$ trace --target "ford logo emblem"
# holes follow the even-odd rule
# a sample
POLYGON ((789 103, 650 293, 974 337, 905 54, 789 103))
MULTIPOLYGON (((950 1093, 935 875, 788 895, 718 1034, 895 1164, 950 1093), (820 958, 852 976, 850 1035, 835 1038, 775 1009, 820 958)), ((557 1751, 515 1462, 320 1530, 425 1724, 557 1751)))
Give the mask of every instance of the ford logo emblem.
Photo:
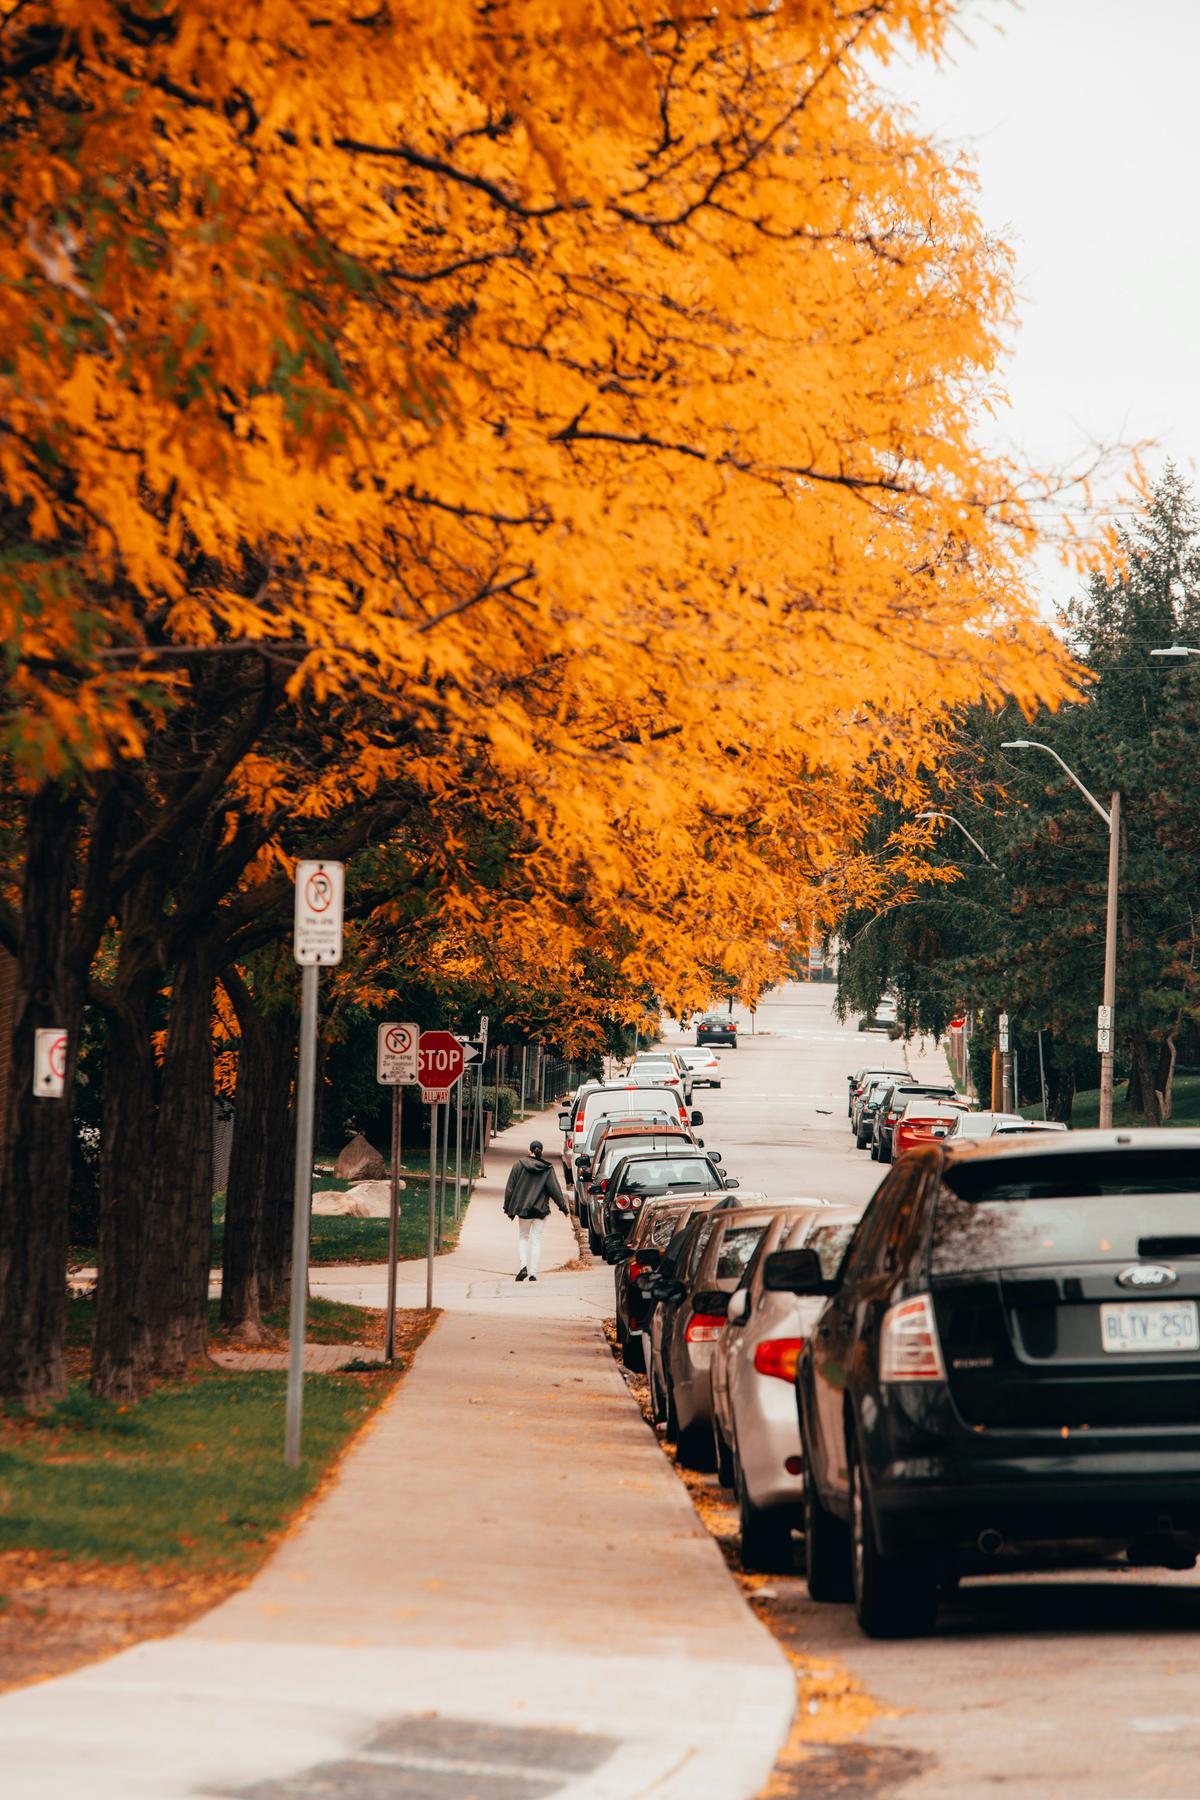
POLYGON ((1173 1268, 1163 1265, 1140 1264, 1130 1266, 1119 1273, 1116 1278, 1118 1284, 1126 1288, 1141 1289, 1166 1287, 1175 1284, 1178 1279, 1178 1274, 1173 1268))

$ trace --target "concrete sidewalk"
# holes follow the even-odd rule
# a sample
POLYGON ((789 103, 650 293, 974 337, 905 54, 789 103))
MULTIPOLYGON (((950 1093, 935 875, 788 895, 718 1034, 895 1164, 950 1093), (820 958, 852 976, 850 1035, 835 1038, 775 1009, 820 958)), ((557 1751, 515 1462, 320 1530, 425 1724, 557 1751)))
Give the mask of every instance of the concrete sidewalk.
MULTIPOLYGON (((199 1796, 286 1800, 338 1794, 349 1800, 536 1800, 555 1793, 577 1800, 744 1800, 764 1782, 791 1721, 795 1689, 788 1662, 749 1611, 628 1393, 595 1321, 611 1308, 608 1269, 562 1269, 577 1258, 568 1222, 552 1213, 538 1284, 514 1282, 516 1232, 499 1205, 511 1158, 535 1135, 557 1148, 552 1114, 495 1144, 454 1254, 439 1260, 435 1302, 448 1308, 396 1394, 346 1460, 336 1483, 250 1586, 175 1638, 146 1643, 107 1662, 0 1700, 0 1766, 12 1800, 75 1800, 84 1779, 90 1800, 173 1800, 199 1796)), ((344 1299, 375 1292, 360 1270, 323 1270, 319 1290, 344 1299)))

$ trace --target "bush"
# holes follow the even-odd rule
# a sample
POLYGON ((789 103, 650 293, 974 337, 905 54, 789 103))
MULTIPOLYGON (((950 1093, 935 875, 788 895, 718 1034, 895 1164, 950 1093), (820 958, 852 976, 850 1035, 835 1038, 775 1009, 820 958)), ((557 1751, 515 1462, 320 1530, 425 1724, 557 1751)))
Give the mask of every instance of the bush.
POLYGON ((513 1122, 519 1101, 519 1093, 511 1087, 504 1086, 499 1088, 484 1086, 482 1095, 483 1111, 493 1114, 493 1131, 503 1130, 513 1122))

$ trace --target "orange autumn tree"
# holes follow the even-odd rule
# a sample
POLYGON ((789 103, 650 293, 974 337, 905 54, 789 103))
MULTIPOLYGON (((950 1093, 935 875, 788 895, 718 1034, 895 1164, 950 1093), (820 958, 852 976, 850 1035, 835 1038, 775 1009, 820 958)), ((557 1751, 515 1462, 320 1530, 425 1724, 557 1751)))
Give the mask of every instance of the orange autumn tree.
MULTIPOLYGON (((642 11, 624 0, 357 8, 342 0, 185 0, 145 9, 98 0, 0 0, 0 88, 6 120, 0 236, 0 613, 7 650, 2 733, 21 820, 0 930, 21 965, 13 1055, 24 1068, 38 1023, 77 1029, 95 943, 157 864, 131 822, 123 776, 191 706, 206 663, 226 669, 239 705, 219 745, 162 812, 179 836, 227 811, 238 831, 274 783, 237 774, 261 736, 290 779, 304 774, 287 743, 292 718, 349 703, 377 709, 358 764, 373 791, 402 743, 407 783, 434 811, 485 768, 508 790, 534 883, 523 916, 613 941, 631 983, 650 975, 683 999, 733 939, 751 972, 784 926, 810 922, 879 788, 915 794, 940 757, 946 707, 983 697, 1054 703, 1069 681, 1023 585, 1032 532, 1019 473, 978 445, 1010 306, 1006 261, 973 214, 969 183, 878 96, 868 71, 899 41, 935 52, 954 11, 948 0, 642 11)), ((0 1390, 40 1397, 61 1387, 62 1207, 34 1226, 20 1197, 63 1190, 70 1100, 39 1112, 15 1083, 0 1174, 0 1293, 22 1296, 0 1336, 0 1390)), ((445 908, 480 911, 447 863, 445 908)), ((299 800, 267 837, 310 816, 299 800)))

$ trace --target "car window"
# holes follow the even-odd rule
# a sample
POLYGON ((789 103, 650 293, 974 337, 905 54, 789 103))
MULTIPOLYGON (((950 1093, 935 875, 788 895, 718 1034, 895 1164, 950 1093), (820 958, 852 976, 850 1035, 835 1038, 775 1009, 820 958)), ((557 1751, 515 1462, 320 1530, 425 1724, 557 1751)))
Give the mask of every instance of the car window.
POLYGON ((883 1266, 887 1244, 896 1242, 893 1227, 894 1208, 902 1208, 901 1223, 906 1225, 911 1215, 911 1209, 923 1184, 925 1171, 922 1164, 909 1164, 906 1158, 885 1181, 870 1203, 855 1234, 845 1266, 844 1279, 850 1281, 861 1279, 878 1271, 883 1266))
POLYGON ((838 1221, 823 1222, 812 1225, 797 1242, 815 1251, 819 1259, 823 1278, 829 1280, 834 1279, 843 1261, 848 1246, 854 1234, 857 1221, 850 1219, 838 1221))
POLYGON ((717 1281, 741 1278, 767 1228, 767 1221, 754 1224, 731 1224, 726 1227, 719 1247, 714 1275, 717 1281))
POLYGON ((930 1257, 933 1273, 1145 1257, 1200 1257, 1200 1151, 1183 1149, 1139 1149, 972 1159, 946 1167, 935 1205, 930 1257))
POLYGON ((703 1217, 696 1223, 695 1237, 686 1261, 686 1279, 690 1281, 694 1276, 718 1222, 717 1217, 711 1214, 703 1217))

